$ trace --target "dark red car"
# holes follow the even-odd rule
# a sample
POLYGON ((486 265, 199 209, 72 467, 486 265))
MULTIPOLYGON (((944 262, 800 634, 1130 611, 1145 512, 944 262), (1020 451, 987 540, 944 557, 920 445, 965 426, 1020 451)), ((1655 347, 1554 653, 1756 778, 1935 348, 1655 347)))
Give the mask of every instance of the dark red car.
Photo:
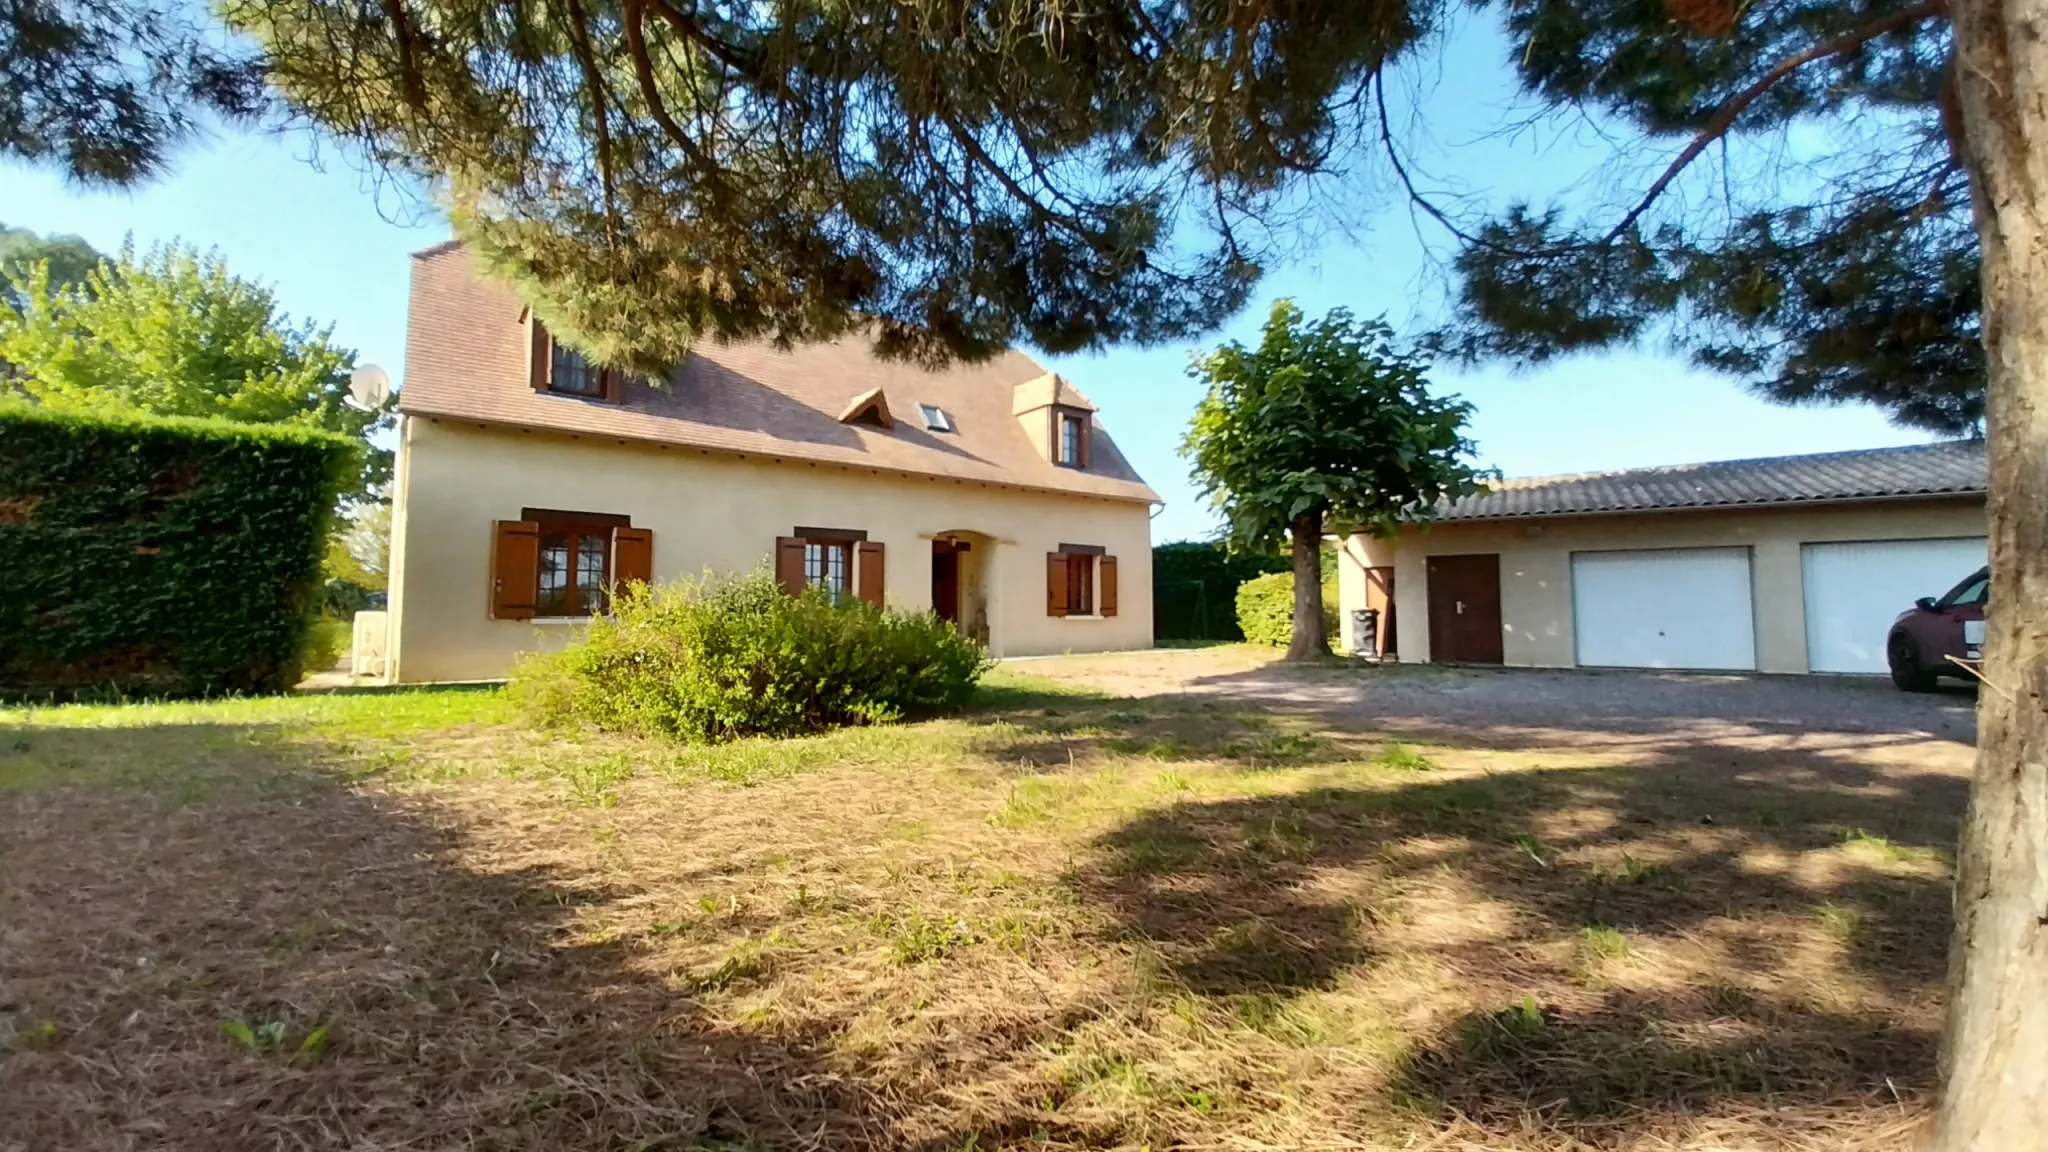
POLYGON ((1933 691, 1939 676, 1969 677, 1980 661, 1989 578, 1988 566, 1968 577, 1939 599, 1923 598, 1894 621, 1887 642, 1887 655, 1892 679, 1901 690, 1917 692, 1933 691))

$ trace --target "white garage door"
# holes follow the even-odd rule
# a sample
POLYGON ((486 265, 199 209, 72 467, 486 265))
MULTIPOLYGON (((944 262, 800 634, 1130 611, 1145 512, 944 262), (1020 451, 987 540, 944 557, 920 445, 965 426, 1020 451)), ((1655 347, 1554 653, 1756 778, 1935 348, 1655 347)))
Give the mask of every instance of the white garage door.
POLYGON ((1802 550, 1808 665, 1815 672, 1879 673, 1886 672, 1885 644, 1891 621, 1921 596, 1940 596, 1986 563, 1987 547, 1983 537, 1925 540, 1808 544, 1802 550))
POLYGON ((1575 553, 1572 557, 1574 622, 1578 664, 1590 666, 1749 670, 1755 667, 1750 555, 1745 547, 1575 553))

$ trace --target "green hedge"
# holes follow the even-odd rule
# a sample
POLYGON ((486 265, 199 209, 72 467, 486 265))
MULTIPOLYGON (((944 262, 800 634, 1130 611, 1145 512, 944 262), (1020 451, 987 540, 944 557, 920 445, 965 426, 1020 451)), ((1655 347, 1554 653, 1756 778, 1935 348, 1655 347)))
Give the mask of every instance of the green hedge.
MULTIPOLYGON (((1291 641, 1293 612, 1293 576, 1291 571, 1263 575, 1247 581, 1239 587, 1236 598, 1237 619, 1245 639, 1253 643, 1284 646, 1291 641)), ((1327 637, 1334 643, 1338 635, 1338 593, 1335 580, 1326 564, 1323 585, 1323 614, 1327 637)))
POLYGON ((1234 606, 1238 587, 1246 580, 1265 573, 1290 569, 1288 557, 1230 553, 1223 544, 1210 542, 1180 542, 1156 546, 1153 550, 1154 636, 1160 640, 1242 640, 1234 606))
POLYGON ((753 735, 793 736, 842 725, 877 723, 950 711, 965 703, 988 664, 984 651, 931 612, 886 611, 856 600, 833 601, 817 588, 792 598, 766 573, 635 587, 615 598, 611 617, 594 619, 585 636, 559 652, 525 658, 514 670, 511 689, 530 719, 542 725, 585 723, 601 728, 708 742, 753 735))
POLYGON ((43 413, 24 404, 0 403, 0 694, 69 699, 83 693, 166 696, 285 690, 297 681, 310 624, 321 602, 321 559, 337 497, 360 464, 359 446, 345 438, 308 429, 195 420, 43 413))

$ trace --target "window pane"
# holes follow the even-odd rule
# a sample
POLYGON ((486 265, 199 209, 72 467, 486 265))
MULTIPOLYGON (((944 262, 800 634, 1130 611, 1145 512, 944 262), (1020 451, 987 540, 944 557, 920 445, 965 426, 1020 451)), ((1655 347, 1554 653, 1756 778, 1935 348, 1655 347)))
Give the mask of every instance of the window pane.
POLYGON ((569 578, 570 537, 563 534, 543 534, 539 558, 539 584, 536 614, 543 616, 570 615, 567 593, 569 578))
POLYGON ((847 585, 847 565, 848 547, 843 544, 828 545, 828 555, 829 561, 826 578, 826 586, 836 599, 845 592, 847 585))
POLYGON ((551 391, 577 395, 594 396, 600 393, 598 374, 580 354, 558 343, 553 346, 550 385, 551 391))
POLYGON ((1090 555, 1069 553, 1067 558, 1069 614, 1090 615, 1094 613, 1093 600, 1094 579, 1093 574, 1094 557, 1090 555))
POLYGON ((1062 438, 1061 447, 1061 462, 1071 464, 1078 463, 1080 453, 1079 444, 1080 426, 1078 421, 1070 416, 1063 416, 1061 423, 1062 438))
POLYGON ((818 585, 822 583, 824 574, 824 546, 817 543, 806 542, 804 546, 804 577, 807 585, 818 585))
POLYGON ((606 552, 604 536, 584 535, 579 540, 576 575, 578 615, 594 614, 601 609, 603 595, 606 552))

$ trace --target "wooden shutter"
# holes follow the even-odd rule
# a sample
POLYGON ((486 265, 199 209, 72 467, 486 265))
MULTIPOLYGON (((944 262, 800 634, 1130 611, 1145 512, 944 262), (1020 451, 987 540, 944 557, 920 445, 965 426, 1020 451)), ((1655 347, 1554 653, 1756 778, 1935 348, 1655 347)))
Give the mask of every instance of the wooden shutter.
POLYGON ((857 594, 860 599, 878 608, 884 605, 884 545, 878 542, 864 540, 856 543, 857 563, 857 594))
POLYGON ((1076 412, 1075 417, 1078 427, 1077 439, 1078 449, 1078 467, 1085 469, 1089 468, 1092 434, 1092 416, 1084 412, 1076 412))
POLYGON ((626 374, 622 369, 605 368, 600 371, 600 386, 603 399, 612 403, 620 403, 623 399, 626 374))
POLYGON ((1063 617, 1069 615, 1068 592, 1068 558, 1065 553, 1053 552, 1047 554, 1047 612, 1049 616, 1063 617))
POLYGON ((782 537, 777 539, 775 558, 775 575, 778 582, 786 592, 793 596, 801 594, 805 587, 804 560, 804 540, 799 537, 782 537))
POLYGON ((544 325, 537 316, 532 316, 530 323, 530 385, 534 391, 547 391, 550 387, 552 358, 550 337, 544 325))
POLYGON ((623 588, 633 583, 652 584, 652 534, 650 529, 617 526, 613 531, 613 576, 614 588, 623 588))
POLYGON ((1098 561, 1100 577, 1099 604, 1099 615, 1106 617, 1117 616, 1118 602, 1117 564, 1114 556, 1103 555, 1098 561))
POLYGON ((531 521, 494 521, 493 526, 493 544, 491 558, 491 576, 490 617, 503 620, 530 620, 534 617, 538 588, 539 525, 531 521))

